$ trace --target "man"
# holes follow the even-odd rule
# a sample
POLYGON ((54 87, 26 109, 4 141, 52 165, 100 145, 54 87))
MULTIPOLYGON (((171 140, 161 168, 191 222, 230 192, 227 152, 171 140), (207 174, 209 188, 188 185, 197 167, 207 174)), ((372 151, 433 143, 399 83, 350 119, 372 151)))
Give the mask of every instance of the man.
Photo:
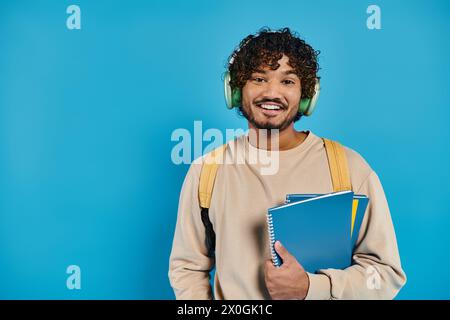
MULTIPOLYGON (((276 135, 279 160, 279 167, 275 174, 262 175, 260 163, 251 163, 246 157, 243 163, 222 164, 218 170, 208 216, 216 233, 215 258, 210 258, 205 241, 205 227, 202 222, 198 195, 199 181, 202 165, 201 161, 194 162, 187 173, 180 197, 177 223, 170 260, 169 278, 177 299, 211 299, 213 295, 209 279, 209 272, 215 265, 214 298, 221 299, 393 299, 407 280, 401 266, 395 234, 386 198, 381 184, 376 174, 358 153, 348 148, 344 148, 349 168, 352 188, 355 193, 367 195, 370 199, 353 253, 352 265, 344 270, 330 269, 319 270, 314 274, 306 272, 290 251, 277 241, 275 247, 284 264, 278 269, 271 263, 266 221, 266 209, 283 203, 287 193, 312 193, 323 194, 333 192, 332 182, 323 140, 310 131, 296 131, 293 124, 303 116, 298 110, 301 99, 312 98, 317 88, 317 52, 287 28, 275 32, 265 29, 244 39, 232 55, 228 67, 231 77, 230 86, 240 90, 239 110, 248 121, 249 129, 257 131, 279 129, 276 135), (371 286, 371 277, 376 276, 377 284, 371 286)), ((270 131, 266 138, 249 139, 246 134, 228 143, 224 155, 231 157, 236 150, 248 150, 271 149, 270 131)))

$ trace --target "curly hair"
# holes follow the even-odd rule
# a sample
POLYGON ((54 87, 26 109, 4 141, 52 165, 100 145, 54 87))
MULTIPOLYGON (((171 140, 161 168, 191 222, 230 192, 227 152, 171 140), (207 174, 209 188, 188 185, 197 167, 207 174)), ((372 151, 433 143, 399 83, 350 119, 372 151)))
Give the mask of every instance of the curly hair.
MULTIPOLYGON (((289 58, 289 64, 294 70, 301 82, 302 94, 302 98, 312 98, 314 94, 315 83, 319 66, 317 59, 320 52, 315 50, 296 34, 288 28, 284 28, 274 31, 267 27, 262 27, 258 33, 249 35, 241 41, 239 45, 230 56, 228 60, 228 70, 231 76, 230 84, 232 88, 237 88, 242 89, 246 82, 254 71, 262 67, 268 67, 272 70, 276 70, 280 66, 278 62, 284 54, 289 58)), ((242 107, 239 108, 242 114, 242 107)), ((295 120, 300 119, 299 115, 295 120)))

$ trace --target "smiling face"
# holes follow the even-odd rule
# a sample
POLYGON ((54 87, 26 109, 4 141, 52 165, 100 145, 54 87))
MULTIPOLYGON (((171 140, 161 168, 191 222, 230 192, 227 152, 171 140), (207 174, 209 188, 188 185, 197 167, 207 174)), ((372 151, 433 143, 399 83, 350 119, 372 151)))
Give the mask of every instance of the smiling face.
POLYGON ((293 121, 297 114, 301 95, 301 82, 294 70, 289 64, 289 59, 285 54, 278 62, 279 66, 276 70, 272 70, 268 67, 263 67, 254 71, 246 82, 242 89, 242 112, 253 127, 260 129, 278 129, 281 131, 288 127, 293 121))

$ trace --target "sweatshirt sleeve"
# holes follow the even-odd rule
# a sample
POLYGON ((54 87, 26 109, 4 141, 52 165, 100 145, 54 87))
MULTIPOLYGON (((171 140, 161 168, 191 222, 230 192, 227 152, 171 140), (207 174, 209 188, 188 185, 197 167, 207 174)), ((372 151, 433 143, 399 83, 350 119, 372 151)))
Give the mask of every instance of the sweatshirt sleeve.
POLYGON ((309 274, 310 286, 306 299, 393 299, 406 282, 406 275, 402 269, 397 244, 396 237, 387 201, 380 181, 376 172, 372 171, 355 194, 363 194, 369 196, 369 203, 365 213, 353 254, 351 266, 343 270, 331 269, 323 269, 313 274, 309 274))
POLYGON ((169 263, 169 280, 177 299, 187 300, 188 299, 196 300, 205 299, 212 299, 212 292, 209 275, 215 260, 208 257, 205 242, 205 235, 204 226, 201 220, 201 215, 198 197, 198 189, 201 166, 194 162, 190 167, 183 183, 179 201, 177 221, 169 263))

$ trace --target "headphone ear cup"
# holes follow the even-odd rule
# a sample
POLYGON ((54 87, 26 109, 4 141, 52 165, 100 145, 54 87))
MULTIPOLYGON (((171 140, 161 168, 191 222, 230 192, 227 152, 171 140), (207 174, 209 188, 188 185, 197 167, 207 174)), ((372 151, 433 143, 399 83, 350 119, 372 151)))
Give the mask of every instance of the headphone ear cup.
POLYGON ((232 104, 233 97, 233 93, 230 84, 231 77, 229 71, 225 72, 224 81, 224 91, 226 104, 228 109, 232 109, 233 107, 233 102, 232 104))
POLYGON ((314 90, 315 92, 312 98, 307 98, 301 99, 299 106, 299 113, 300 113, 305 116, 310 116, 314 112, 320 92, 320 82, 318 78, 316 78, 315 86, 314 90))
POLYGON ((308 112, 311 100, 310 98, 304 98, 300 100, 299 107, 299 113, 302 115, 306 115, 307 111, 308 112))
POLYGON ((241 101, 242 97, 241 93, 242 93, 241 89, 233 89, 232 92, 232 108, 237 107, 237 108, 241 106, 241 101))
POLYGON ((239 107, 241 104, 241 89, 232 89, 230 84, 231 78, 229 71, 228 70, 225 74, 224 79, 224 91, 226 104, 228 109, 231 109, 235 107, 239 107))

